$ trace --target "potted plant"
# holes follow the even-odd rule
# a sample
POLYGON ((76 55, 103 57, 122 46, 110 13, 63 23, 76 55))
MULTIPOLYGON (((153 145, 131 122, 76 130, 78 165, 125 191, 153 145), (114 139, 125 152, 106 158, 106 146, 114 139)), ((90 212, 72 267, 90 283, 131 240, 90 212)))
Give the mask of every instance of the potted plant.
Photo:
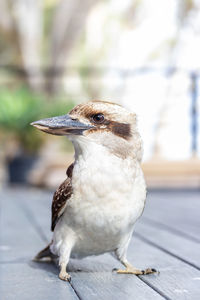
POLYGON ((42 118, 64 113, 73 106, 71 102, 67 104, 59 101, 48 101, 43 97, 36 95, 25 87, 11 90, 5 89, 0 89, 0 129, 1 143, 4 147, 8 171, 8 178, 11 183, 27 183, 27 176, 30 169, 33 165, 37 157, 40 148, 45 140, 44 136, 33 128, 30 124, 33 121, 42 118))

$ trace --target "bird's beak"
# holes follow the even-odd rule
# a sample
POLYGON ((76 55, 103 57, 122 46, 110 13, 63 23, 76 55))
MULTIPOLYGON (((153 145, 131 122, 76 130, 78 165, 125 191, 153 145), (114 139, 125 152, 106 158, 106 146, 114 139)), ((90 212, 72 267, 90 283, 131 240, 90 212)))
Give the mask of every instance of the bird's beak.
POLYGON ((55 135, 82 135, 83 131, 93 128, 93 126, 80 122, 76 119, 72 119, 69 115, 61 115, 63 116, 58 116, 50 118, 46 118, 38 121, 32 122, 31 125, 44 132, 55 135))

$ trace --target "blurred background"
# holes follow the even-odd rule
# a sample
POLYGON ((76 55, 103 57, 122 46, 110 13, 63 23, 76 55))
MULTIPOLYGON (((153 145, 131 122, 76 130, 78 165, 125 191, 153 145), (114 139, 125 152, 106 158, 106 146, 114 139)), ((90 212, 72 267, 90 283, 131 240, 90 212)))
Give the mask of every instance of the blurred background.
POLYGON ((158 188, 200 188, 200 131, 198 130, 200 105, 200 1, 196 0, 83 0, 0 0, 0 186, 11 184, 25 184, 55 189, 65 177, 66 167, 73 161, 73 148, 66 138, 47 135, 29 126, 30 122, 42 118, 66 113, 76 104, 93 99, 100 99, 116 102, 137 113, 139 128, 144 141, 144 152, 143 167, 149 188, 158 188))

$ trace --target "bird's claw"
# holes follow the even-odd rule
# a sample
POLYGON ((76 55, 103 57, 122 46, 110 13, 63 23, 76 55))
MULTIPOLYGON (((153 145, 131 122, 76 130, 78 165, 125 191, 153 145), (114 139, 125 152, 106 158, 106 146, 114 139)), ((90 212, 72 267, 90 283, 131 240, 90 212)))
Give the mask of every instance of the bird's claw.
POLYGON ((119 270, 117 268, 113 268, 112 271, 113 272, 115 272, 119 270))
POLYGON ((142 275, 152 274, 157 273, 159 274, 160 272, 153 268, 148 268, 145 270, 140 271, 142 272, 142 275))
POLYGON ((60 279, 66 281, 71 282, 71 276, 66 272, 64 273, 60 273, 59 276, 60 279))

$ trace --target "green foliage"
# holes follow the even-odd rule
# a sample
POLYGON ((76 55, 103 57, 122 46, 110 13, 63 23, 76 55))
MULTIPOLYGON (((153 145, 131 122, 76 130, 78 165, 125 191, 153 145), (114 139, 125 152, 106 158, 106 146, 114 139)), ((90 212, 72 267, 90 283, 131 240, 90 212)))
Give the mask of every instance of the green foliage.
POLYGON ((61 101, 56 99, 49 101, 43 96, 32 93, 29 89, 24 87, 14 90, 0 89, 0 129, 4 131, 4 135, 9 136, 11 134, 15 136, 18 140, 25 151, 30 152, 36 152, 40 147, 44 139, 40 132, 31 126, 30 127, 30 123, 36 120, 44 118, 58 115, 67 113, 73 106, 73 103, 68 101, 61 101))

